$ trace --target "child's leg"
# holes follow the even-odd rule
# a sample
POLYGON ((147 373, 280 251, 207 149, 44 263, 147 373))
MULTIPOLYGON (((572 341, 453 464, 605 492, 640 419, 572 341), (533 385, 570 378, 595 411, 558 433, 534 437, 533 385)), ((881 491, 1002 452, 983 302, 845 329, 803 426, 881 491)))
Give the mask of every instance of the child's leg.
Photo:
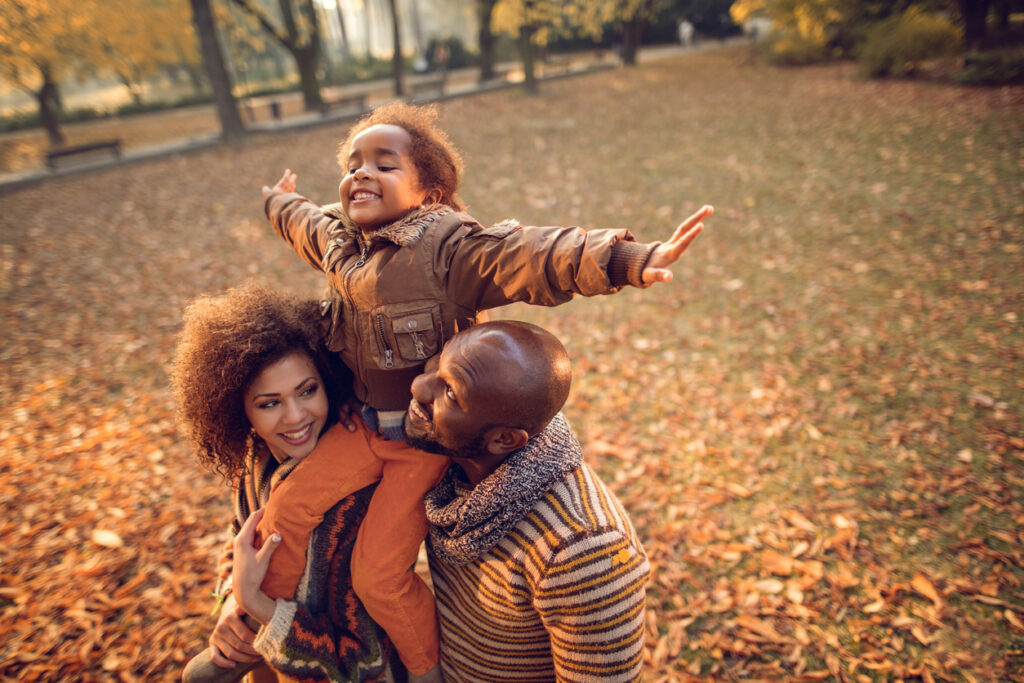
POLYGON ((371 617, 387 632, 407 669, 414 674, 426 673, 438 663, 439 639, 433 594, 413 570, 420 545, 428 530, 423 499, 425 495, 438 481, 448 465, 449 458, 416 450, 404 443, 382 440, 373 444, 379 456, 385 462, 383 477, 375 491, 357 537, 351 560, 353 588, 371 617))
POLYGON ((315 448, 272 492, 265 507, 266 511, 258 527, 259 538, 263 539, 273 532, 279 533, 283 539, 272 555, 262 589, 269 597, 292 599, 305 569, 307 547, 311 533, 321 522, 325 513, 341 499, 379 480, 383 465, 370 446, 370 439, 376 438, 359 418, 353 418, 358 428, 353 434, 340 424, 334 426, 322 435, 315 448))

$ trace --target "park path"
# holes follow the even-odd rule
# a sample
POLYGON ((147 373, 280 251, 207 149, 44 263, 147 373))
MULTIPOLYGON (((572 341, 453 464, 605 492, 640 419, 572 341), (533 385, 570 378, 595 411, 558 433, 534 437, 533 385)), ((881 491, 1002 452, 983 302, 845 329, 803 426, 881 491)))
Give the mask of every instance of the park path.
MULTIPOLYGON (((37 129, 0 134, 0 192, 16 189, 52 178, 91 171, 124 163, 135 162, 203 149, 220 143, 218 122, 213 104, 125 117, 66 124, 63 129, 71 146, 115 138, 121 139, 123 152, 119 158, 109 154, 93 156, 86 155, 61 163, 55 170, 45 168, 46 139, 42 131, 37 129)), ((303 111, 300 93, 286 94, 249 98, 243 108, 243 117, 250 132, 267 133, 345 122, 358 117, 362 112, 342 109, 325 115, 303 111), (272 117, 272 103, 276 103, 280 118, 272 117)), ((520 85, 524 76, 517 62, 498 65, 499 78, 487 84, 480 85, 478 67, 454 69, 448 73, 443 93, 426 93, 415 101, 435 101, 520 85)), ((569 60, 539 64, 538 71, 542 80, 580 75, 597 69, 620 67, 622 62, 614 52, 607 50, 589 50, 571 54, 569 60)), ((325 100, 331 100, 364 93, 368 107, 372 107, 394 99, 392 79, 379 80, 324 88, 325 100)), ((638 62, 643 63, 671 57, 685 52, 716 48, 729 42, 707 41, 692 47, 677 45, 646 46, 638 53, 638 62)), ((410 76, 406 88, 434 76, 427 74, 410 76)))

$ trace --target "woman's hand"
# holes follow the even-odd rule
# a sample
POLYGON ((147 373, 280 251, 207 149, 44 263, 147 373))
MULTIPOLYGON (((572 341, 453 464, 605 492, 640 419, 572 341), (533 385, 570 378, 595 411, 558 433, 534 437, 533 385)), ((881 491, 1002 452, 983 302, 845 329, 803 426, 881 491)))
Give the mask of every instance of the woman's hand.
POLYGON ((673 276, 672 271, 667 268, 681 257, 683 253, 704 228, 702 221, 713 213, 713 207, 706 205, 697 212, 680 224, 669 241, 658 246, 652 254, 642 272, 642 279, 645 284, 671 281, 673 276))
POLYGON ((286 168, 284 173, 277 183, 272 188, 264 185, 261 190, 263 198, 266 199, 270 194, 278 192, 295 192, 297 181, 297 175, 286 168))
POLYGON ((233 595, 244 612, 263 624, 269 623, 274 613, 275 602, 261 590, 261 585, 268 569, 270 558, 282 538, 274 532, 260 549, 255 546, 256 528, 264 513, 262 509, 251 514, 241 528, 234 541, 233 568, 232 577, 233 595))
POLYGON ((215 665, 225 668, 234 668, 235 663, 245 663, 257 661, 261 658, 252 645, 257 634, 246 625, 243 618, 245 613, 238 605, 233 595, 229 595, 222 606, 219 619, 208 641, 211 648, 211 660, 215 665))

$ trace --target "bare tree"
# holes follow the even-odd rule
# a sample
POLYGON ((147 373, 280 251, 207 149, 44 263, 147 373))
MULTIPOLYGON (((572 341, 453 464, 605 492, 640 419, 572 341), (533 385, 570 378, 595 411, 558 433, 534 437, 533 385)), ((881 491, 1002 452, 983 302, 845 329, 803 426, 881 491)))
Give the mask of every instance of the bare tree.
POLYGON ((346 23, 342 8, 342 4, 341 0, 335 0, 336 15, 339 24, 342 44, 341 51, 341 59, 343 63, 347 63, 351 61, 351 54, 347 32, 346 23))
POLYGON ((204 63, 212 86, 221 126, 222 138, 232 142, 241 140, 245 135, 245 130, 237 109, 237 104, 232 93, 231 79, 225 65, 217 37, 214 19, 210 6, 210 0, 190 0, 193 13, 193 21, 200 40, 204 63))
POLYGON ((321 52, 318 15, 313 0, 278 0, 283 26, 278 28, 265 11, 252 0, 232 0, 235 5, 257 20, 264 30, 293 56, 300 76, 300 86, 303 96, 304 106, 307 111, 318 109, 322 103, 317 73, 321 52), (302 21, 297 21, 295 8, 293 2, 297 5, 298 14, 302 21))
POLYGON ((495 79, 495 36, 491 28, 493 10, 499 0, 476 0, 479 24, 478 29, 478 39, 480 66, 480 78, 481 82, 495 79))
POLYGON ((402 55, 400 18, 396 0, 388 0, 388 4, 392 19, 393 59, 392 57, 395 88, 395 94, 400 97, 405 93, 404 82, 404 60, 402 55))

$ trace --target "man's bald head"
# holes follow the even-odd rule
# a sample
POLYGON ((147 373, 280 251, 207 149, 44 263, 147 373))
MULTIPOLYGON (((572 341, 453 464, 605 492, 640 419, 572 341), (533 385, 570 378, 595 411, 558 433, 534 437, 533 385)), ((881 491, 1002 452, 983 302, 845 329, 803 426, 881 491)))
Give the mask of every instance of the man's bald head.
POLYGON ((480 324, 457 334, 447 343, 439 356, 429 360, 422 374, 412 382, 412 399, 404 424, 407 442, 423 450, 470 461, 483 472, 543 430, 566 402, 571 384, 571 370, 567 352, 557 338, 541 328, 526 322, 495 321, 480 324))
POLYGON ((493 422, 522 428, 532 436, 541 431, 563 406, 568 397, 571 384, 571 367, 566 349, 557 338, 542 328, 532 324, 518 321, 492 321, 469 328, 452 339, 475 356, 474 365, 482 369, 480 386, 499 398, 496 414, 492 415, 493 422))

